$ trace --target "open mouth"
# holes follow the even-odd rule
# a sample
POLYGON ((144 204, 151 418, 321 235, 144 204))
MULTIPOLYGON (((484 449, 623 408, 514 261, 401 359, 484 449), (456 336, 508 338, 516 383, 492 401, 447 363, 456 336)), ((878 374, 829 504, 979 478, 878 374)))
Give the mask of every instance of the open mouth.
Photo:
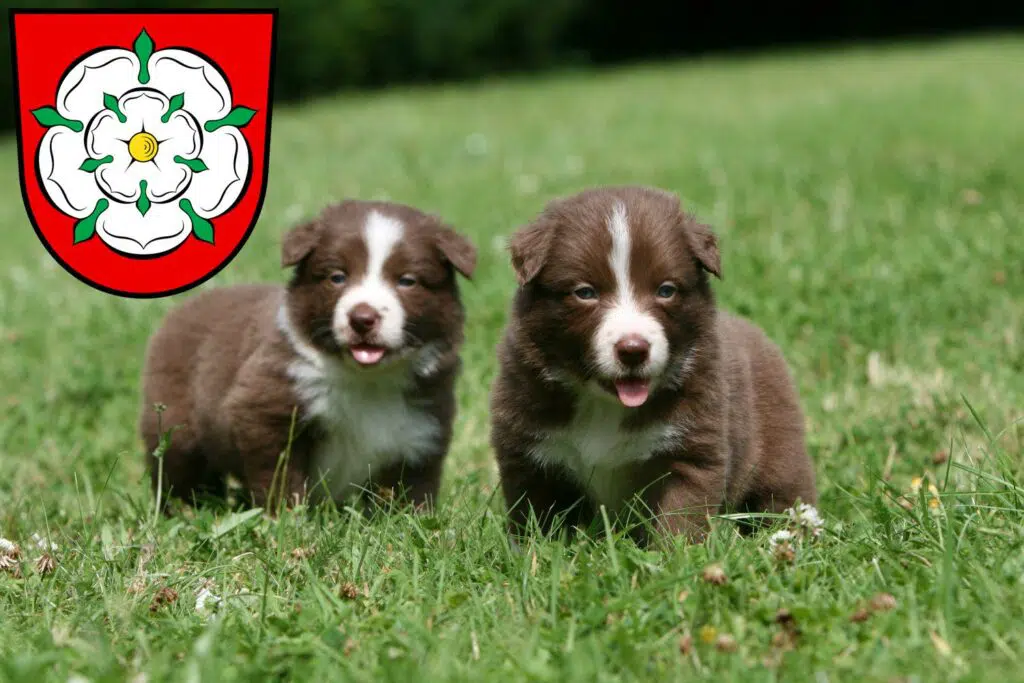
POLYGON ((630 377, 632 378, 622 378, 611 381, 605 380, 600 383, 603 388, 616 396, 622 405, 631 408, 635 408, 644 404, 649 398, 651 387, 651 380, 642 378, 630 377))
POLYGON ((354 360, 360 365, 366 367, 378 365, 386 356, 388 351, 385 347, 367 344, 350 345, 349 350, 354 360))

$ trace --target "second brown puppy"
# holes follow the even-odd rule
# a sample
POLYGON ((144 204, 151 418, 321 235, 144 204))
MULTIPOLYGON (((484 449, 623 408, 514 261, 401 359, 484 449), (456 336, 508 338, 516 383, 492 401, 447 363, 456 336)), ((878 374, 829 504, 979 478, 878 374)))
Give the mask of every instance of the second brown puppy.
POLYGON ((187 500, 223 493, 227 475, 237 477, 257 505, 266 505, 273 488, 293 503, 307 496, 342 500, 361 491, 369 501, 382 489, 387 499, 399 494, 414 505, 427 505, 436 497, 455 413, 454 390, 465 319, 456 274, 471 277, 477 260, 474 246, 435 217, 404 205, 382 202, 346 201, 326 208, 316 219, 290 230, 282 244, 282 266, 295 268, 288 286, 252 285, 219 288, 195 296, 171 312, 149 343, 143 379, 142 437, 151 455, 169 429, 171 440, 161 459, 148 458, 154 486, 187 500), (152 409, 154 402, 166 406, 161 414, 152 409))
POLYGON ((533 223, 517 232, 510 241, 511 258, 519 282, 508 327, 499 348, 500 373, 492 391, 492 437, 513 532, 521 532, 532 511, 545 531, 561 520, 568 526, 588 524, 601 504, 614 516, 632 507, 654 514, 654 528, 700 541, 707 534, 709 515, 728 510, 780 512, 799 500, 812 505, 816 499, 814 472, 805 448, 803 419, 796 391, 780 351, 755 325, 718 310, 708 276, 722 276, 716 235, 683 212, 678 198, 659 189, 607 186, 550 203, 533 223))

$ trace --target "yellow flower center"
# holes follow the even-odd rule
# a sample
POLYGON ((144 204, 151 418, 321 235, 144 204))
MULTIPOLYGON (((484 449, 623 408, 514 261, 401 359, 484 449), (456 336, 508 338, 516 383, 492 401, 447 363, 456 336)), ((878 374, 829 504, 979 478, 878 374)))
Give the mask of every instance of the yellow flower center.
POLYGON ((158 143, 155 137, 151 134, 147 132, 141 132, 132 136, 128 143, 128 149, 129 153, 134 160, 141 162, 147 162, 153 159, 157 155, 158 147, 158 143))

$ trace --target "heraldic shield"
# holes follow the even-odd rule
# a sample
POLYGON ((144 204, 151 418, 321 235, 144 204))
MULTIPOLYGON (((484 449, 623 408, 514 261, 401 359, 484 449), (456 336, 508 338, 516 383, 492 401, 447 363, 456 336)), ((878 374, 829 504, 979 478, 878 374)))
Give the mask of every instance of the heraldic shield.
POLYGON ((66 270, 96 289, 126 297, 149 298, 180 293, 207 280, 228 264, 246 243, 260 213, 267 185, 272 105, 276 11, 102 12, 12 11, 11 23, 17 111, 20 175, 25 206, 40 241, 66 270))

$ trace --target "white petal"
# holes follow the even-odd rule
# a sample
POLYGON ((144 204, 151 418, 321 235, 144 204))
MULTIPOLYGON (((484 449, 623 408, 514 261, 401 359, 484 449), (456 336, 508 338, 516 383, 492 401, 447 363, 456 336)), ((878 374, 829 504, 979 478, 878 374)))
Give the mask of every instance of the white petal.
POLYGON ((130 155, 120 154, 110 163, 103 165, 96 171, 95 180, 103 194, 113 201, 121 203, 134 203, 141 197, 141 181, 146 181, 146 195, 153 203, 165 203, 173 201, 182 195, 188 187, 193 174, 188 167, 174 162, 172 154, 160 150, 157 157, 147 162, 133 161, 130 155))
POLYGON ((157 156, 153 161, 142 164, 147 168, 143 169, 147 183, 147 195, 153 202, 162 203, 169 202, 179 197, 184 193, 193 177, 192 171, 188 167, 174 161, 173 150, 166 150, 161 146, 157 156))
POLYGON ((121 204, 111 203, 98 219, 96 229, 98 235, 106 244, 117 251, 130 255, 149 256, 157 255, 172 250, 187 239, 191 231, 191 222, 176 204, 153 204, 145 215, 141 215, 133 204, 121 204))
POLYGON ((197 214, 208 219, 221 215, 231 208, 245 189, 250 171, 250 158, 248 144, 238 129, 230 126, 224 126, 206 136, 200 157, 209 169, 195 175, 186 195, 191 201, 197 214))
POLYGON ((94 114, 104 108, 103 95, 108 94, 118 97, 131 88, 138 86, 139 61, 133 51, 117 48, 102 50, 88 56, 73 67, 57 87, 56 107, 59 113, 66 117, 84 122, 88 121, 94 114))
POLYGON ((144 179, 149 181, 150 176, 154 174, 152 164, 148 162, 136 162, 127 154, 120 154, 115 157, 113 162, 100 166, 95 173, 95 180, 102 192, 114 202, 123 203, 133 203, 138 200, 141 195, 140 190, 140 181, 144 179))
POLYGON ((152 131, 154 135, 160 142, 158 155, 169 154, 168 159, 173 159, 174 156, 180 156, 186 159, 194 159, 199 155, 203 142, 203 135, 195 118, 189 113, 180 110, 174 112, 167 123, 160 122, 152 131))
POLYGON ((88 153, 92 158, 101 158, 109 154, 115 157, 122 156, 128 156, 127 142, 138 129, 132 128, 132 122, 121 123, 113 112, 109 110, 102 110, 90 121, 85 133, 85 146, 88 153))
POLYGON ((92 212, 96 202, 101 196, 93 174, 78 169, 87 156, 82 141, 82 135, 64 127, 53 127, 46 132, 40 144, 38 155, 38 166, 43 188, 49 198, 62 213, 77 218, 84 218, 92 212))
POLYGON ((151 58, 149 65, 151 79, 149 85, 171 97, 177 94, 184 94, 184 108, 195 116, 201 124, 222 118, 231 110, 232 103, 230 87, 219 70, 203 58, 192 52, 176 49, 157 50, 151 58))
POLYGON ((148 88, 133 89, 122 95, 118 102, 119 107, 127 120, 127 125, 132 129, 133 134, 144 130, 151 133, 161 124, 161 117, 167 110, 169 106, 169 100, 161 92, 148 88))

